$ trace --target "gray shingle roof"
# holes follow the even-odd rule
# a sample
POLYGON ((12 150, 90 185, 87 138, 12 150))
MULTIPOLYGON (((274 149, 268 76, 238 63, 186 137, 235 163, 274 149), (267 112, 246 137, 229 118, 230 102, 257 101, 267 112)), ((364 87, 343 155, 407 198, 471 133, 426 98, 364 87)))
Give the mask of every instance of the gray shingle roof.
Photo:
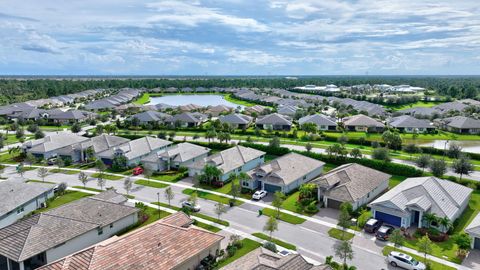
POLYGON ((26 183, 14 180, 0 182, 0 196, 1 200, 0 207, 0 217, 14 210, 18 207, 38 197, 43 194, 53 190, 54 185, 42 183, 26 183))
POLYGON ((172 144, 172 142, 165 140, 149 136, 146 136, 126 143, 109 149, 103 152, 99 153, 99 156, 104 157, 112 157, 116 151, 121 151, 125 157, 129 160, 148 154, 158 149, 172 144))
POLYGON ((358 126, 377 127, 384 127, 384 124, 368 116, 362 114, 358 114, 350 117, 345 120, 344 123, 345 126, 358 126))
POLYGON ((478 237, 480 237, 480 213, 478 213, 475 217, 465 229, 466 232, 470 234, 475 235, 478 237))
POLYGON ((420 107, 411 107, 413 108, 409 108, 398 111, 403 114, 409 114, 413 116, 429 116, 433 114, 434 112, 438 112, 438 111, 432 108, 420 107))
POLYGON ((404 115, 402 116, 395 117, 391 119, 390 120, 390 125, 396 128, 434 128, 428 120, 418 119, 408 115, 404 115))
POLYGON ((443 119, 443 120, 446 124, 448 126, 456 128, 463 129, 480 128, 480 120, 475 119, 463 116, 454 116, 456 117, 452 117, 443 119))
POLYGON ((206 154, 211 150, 208 148, 186 142, 184 143, 180 143, 173 146, 167 149, 150 155, 141 160, 143 161, 156 162, 160 159, 170 159, 177 162, 184 162, 196 157, 206 154))
POLYGON ((263 124, 280 125, 284 125, 291 126, 292 124, 292 122, 290 121, 284 116, 280 114, 276 113, 272 113, 272 114, 267 115, 256 121, 256 124, 263 124))
POLYGON ((327 116, 320 114, 315 114, 311 115, 305 116, 299 119, 299 124, 302 125, 306 123, 313 123, 317 125, 318 127, 321 126, 337 126, 336 122, 331 118, 327 116))
POLYGON ((49 119, 60 120, 83 120, 87 118, 92 117, 92 113, 86 111, 76 110, 71 110, 56 114, 51 115, 48 117, 49 119))
POLYGON ((167 114, 155 111, 144 111, 146 112, 139 113, 131 116, 130 119, 137 118, 141 123, 152 122, 161 122, 166 119, 167 119, 172 116, 167 114))
POLYGON ((30 141, 23 144, 23 147, 28 149, 33 152, 43 153, 51 151, 56 150, 69 146, 79 143, 88 141, 89 138, 70 133, 64 132, 60 132, 60 133, 49 135, 41 139, 30 141))
POLYGON ((433 107, 432 108, 439 111, 443 112, 454 111, 463 111, 466 107, 467 109, 468 105, 458 101, 452 101, 454 102, 449 102, 440 104, 433 107))
POLYGON ((221 116, 220 115, 219 120, 221 123, 238 124, 247 124, 251 123, 252 119, 252 117, 246 115, 240 114, 231 114, 227 115, 221 116))
POLYGON ((118 146, 122 144, 124 144, 130 141, 130 139, 128 139, 121 137, 104 134, 97 136, 91 138, 90 141, 82 143, 81 145, 83 149, 85 149, 89 147, 93 147, 95 153, 99 153, 107 150, 113 147, 118 146))
POLYGON ((196 116, 195 114, 187 112, 185 112, 183 113, 174 115, 170 118, 164 121, 174 123, 178 121, 186 123, 198 123, 202 122, 202 119, 196 116))

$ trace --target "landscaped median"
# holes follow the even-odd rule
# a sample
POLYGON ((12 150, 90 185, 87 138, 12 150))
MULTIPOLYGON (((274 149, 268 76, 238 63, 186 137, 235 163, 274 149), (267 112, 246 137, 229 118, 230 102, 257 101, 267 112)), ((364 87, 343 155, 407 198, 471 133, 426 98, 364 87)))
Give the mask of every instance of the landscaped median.
POLYGON ((339 240, 351 240, 354 236, 354 234, 349 232, 344 231, 340 229, 334 228, 333 228, 329 230, 328 233, 330 237, 335 238, 339 240))
POLYGON ((49 170, 49 173, 58 173, 71 175, 76 174, 81 172, 78 170, 69 170, 57 168, 55 169, 53 169, 49 170))
POLYGON ((143 180, 136 180, 134 183, 138 185, 141 185, 156 188, 165 188, 169 186, 168 184, 160 183, 155 181, 143 180))
POLYGON ((106 180, 110 180, 114 181, 123 179, 125 177, 114 175, 103 173, 94 173, 90 176, 93 178, 99 178, 99 176, 103 176, 101 177, 106 180))
POLYGON ((301 224, 305 222, 307 220, 306 219, 289 214, 286 213, 281 211, 280 212, 279 216, 277 218, 277 210, 268 208, 264 208, 263 210, 262 208, 262 214, 268 216, 272 216, 278 219, 288 223, 295 224, 301 224))
MULTIPOLYGON (((399 250, 397 250, 393 247, 389 246, 385 246, 382 251, 383 255, 387 256, 390 252, 395 250, 400 252, 411 256, 417 260, 417 261, 424 262, 424 258, 420 256, 415 255, 410 253, 399 250)), ((456 268, 445 265, 432 260, 428 260, 427 258, 427 262, 430 264, 431 268, 429 269, 434 270, 455 270, 456 268)))
POLYGON ((39 180, 30 179, 24 182, 31 183, 37 183, 52 184, 57 184, 54 182, 45 181, 39 180))
MULTIPOLYGON (((213 222, 227 227, 230 225, 228 221, 222 220, 212 217, 196 212, 191 212, 190 215, 196 217, 213 222)), ((180 207, 169 205, 165 203, 161 202, 160 203, 156 202, 152 202, 152 204, 159 205, 162 207, 169 208, 173 210, 179 211, 183 210, 180 207)))
MULTIPOLYGON (((198 197, 205 199, 214 201, 219 202, 225 204, 229 204, 229 203, 231 199, 227 197, 222 196, 210 193, 209 192, 199 191, 192 189, 187 188, 182 191, 182 193, 187 195, 191 195, 196 192, 198 197)), ((243 201, 237 200, 235 202, 236 207, 244 203, 243 201)))
POLYGON ((262 233, 252 233, 252 235, 256 237, 264 240, 269 241, 279 246, 281 246, 287 249, 292 250, 297 250, 297 247, 294 245, 283 241, 275 238, 269 239, 271 238, 267 235, 262 233))
MULTIPOLYGON (((80 189, 87 190, 89 191, 101 193, 102 192, 106 190, 102 190, 94 188, 88 187, 78 186, 74 186, 71 188, 80 189)), ((122 194, 125 196, 129 199, 134 199, 135 197, 136 196, 130 195, 122 194)))

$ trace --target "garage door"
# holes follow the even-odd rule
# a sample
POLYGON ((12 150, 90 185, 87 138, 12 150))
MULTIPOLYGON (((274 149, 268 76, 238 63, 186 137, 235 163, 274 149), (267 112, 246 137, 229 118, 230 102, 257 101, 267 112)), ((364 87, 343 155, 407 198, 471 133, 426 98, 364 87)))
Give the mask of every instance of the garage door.
POLYGON ((401 217, 396 216, 389 214, 377 211, 375 213, 375 218, 389 224, 397 226, 401 226, 401 217))
POLYGON ((264 190, 266 190, 268 192, 274 193, 276 191, 281 191, 281 187, 279 186, 272 185, 270 184, 266 184, 265 182, 264 186, 264 190))
POLYGON ((327 202, 327 207, 330 208, 336 209, 340 209, 340 205, 343 203, 340 201, 335 200, 331 199, 328 199, 327 202))
POLYGON ((476 249, 480 249, 480 238, 475 237, 474 240, 474 248, 476 249))

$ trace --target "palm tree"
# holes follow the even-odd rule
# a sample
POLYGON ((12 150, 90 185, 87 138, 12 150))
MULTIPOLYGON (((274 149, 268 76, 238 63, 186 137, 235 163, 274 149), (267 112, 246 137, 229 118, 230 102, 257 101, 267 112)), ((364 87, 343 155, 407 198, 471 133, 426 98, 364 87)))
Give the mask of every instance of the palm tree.
POLYGON ((452 226, 452 223, 450 219, 446 216, 438 219, 438 222, 444 229, 446 233, 452 226))
POLYGON ((427 223, 427 227, 429 228, 433 222, 438 221, 438 218, 435 213, 425 213, 423 216, 423 220, 427 223))

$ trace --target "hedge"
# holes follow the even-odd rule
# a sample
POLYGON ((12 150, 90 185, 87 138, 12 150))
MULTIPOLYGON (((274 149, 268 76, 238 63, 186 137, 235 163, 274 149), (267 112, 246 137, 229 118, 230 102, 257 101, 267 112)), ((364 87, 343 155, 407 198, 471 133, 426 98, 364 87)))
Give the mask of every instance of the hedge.
POLYGON ((274 147, 276 148, 271 147, 268 145, 259 144, 244 142, 243 142, 239 144, 245 147, 253 148, 267 153, 267 154, 279 156, 287 154, 291 152, 292 151, 288 148, 284 147, 274 147))

